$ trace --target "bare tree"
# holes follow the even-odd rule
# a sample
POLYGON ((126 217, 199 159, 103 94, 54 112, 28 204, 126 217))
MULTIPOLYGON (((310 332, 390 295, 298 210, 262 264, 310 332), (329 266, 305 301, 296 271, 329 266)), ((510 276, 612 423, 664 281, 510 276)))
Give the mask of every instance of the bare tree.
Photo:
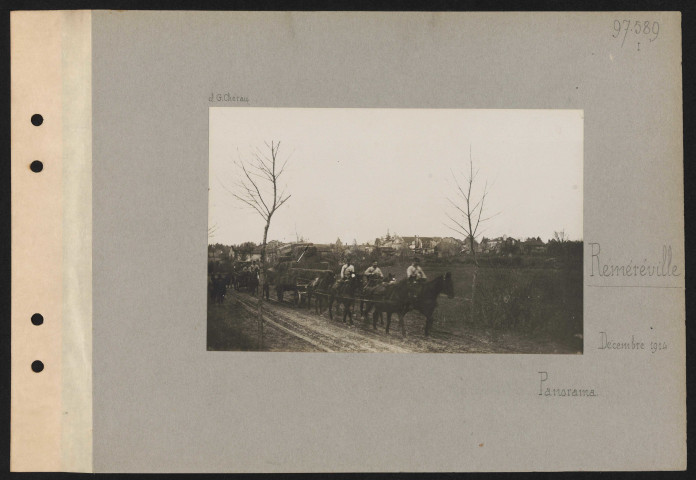
POLYGON ((548 246, 548 251, 553 253, 555 255, 560 255, 565 259, 567 264, 569 253, 568 245, 569 237, 565 232, 565 229, 561 229, 560 231, 554 231, 553 238, 549 241, 548 246))
POLYGON ((260 287, 258 291, 257 314, 259 333, 259 349, 263 348, 264 339, 262 310, 263 306, 263 297, 267 275, 266 268, 266 254, 268 233, 274 213, 292 196, 286 194, 284 189, 279 189, 279 181, 285 170, 289 157, 281 162, 278 155, 280 142, 265 142, 266 152, 257 147, 249 160, 235 162, 239 169, 241 178, 233 191, 226 188, 236 199, 252 209, 264 220, 263 238, 261 246, 261 267, 259 277, 260 287))
POLYGON ((569 238, 564 229, 563 229, 559 231, 554 231, 554 237, 553 239, 560 244, 567 242, 569 238))
POLYGON ((447 198, 454 210, 454 215, 446 214, 452 224, 446 225, 452 230, 463 236, 469 244, 474 264, 470 310, 471 319, 474 320, 474 305, 476 290, 476 279, 479 267, 476 250, 477 237, 483 233, 482 224, 497 214, 484 218, 484 207, 488 192, 488 184, 486 180, 482 191, 476 193, 474 187, 478 174, 478 169, 474 170, 473 160, 470 147, 470 168, 467 174, 463 173, 459 176, 452 172, 451 173, 455 183, 455 193, 454 198, 447 198))

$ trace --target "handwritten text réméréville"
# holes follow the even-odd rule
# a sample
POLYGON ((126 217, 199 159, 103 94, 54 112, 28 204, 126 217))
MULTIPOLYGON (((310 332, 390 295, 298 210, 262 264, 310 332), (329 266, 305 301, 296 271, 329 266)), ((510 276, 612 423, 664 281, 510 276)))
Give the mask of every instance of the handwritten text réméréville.
POLYGON ((591 271, 590 276, 611 277, 661 277, 680 276, 681 274, 677 265, 672 265, 672 246, 663 245, 661 257, 649 260, 646 257, 642 262, 630 260, 628 262, 619 264, 603 263, 600 257, 601 251, 600 243, 589 243, 591 250, 591 271))

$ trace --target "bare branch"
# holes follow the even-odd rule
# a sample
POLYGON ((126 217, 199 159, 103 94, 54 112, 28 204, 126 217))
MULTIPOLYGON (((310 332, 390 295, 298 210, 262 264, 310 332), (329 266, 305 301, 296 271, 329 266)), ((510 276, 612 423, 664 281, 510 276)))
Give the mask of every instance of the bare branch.
MULTIPOLYGON (((241 166, 244 173, 246 177, 249 181, 255 190, 258 196, 258 200, 263 206, 267 213, 271 212, 270 211, 263 198, 260 191, 258 186, 254 180, 250 176, 243 163, 241 166)), ((249 190, 249 187, 245 185, 245 189, 249 190)))
MULTIPOLYGON (((477 215, 476 213, 476 224, 473 230, 474 235, 475 234, 478 228, 478 226, 481 221, 481 215, 483 210, 484 202, 486 197, 486 193, 484 193, 481 198, 479 202, 480 206, 479 210, 477 215)), ((477 209, 474 209, 474 213, 475 211, 477 209)))
POLYGON ((484 222, 491 219, 496 217, 497 216, 501 213, 500 211, 488 217, 483 218, 482 217, 481 222, 484 222))
POLYGON ((453 201, 451 199, 447 198, 447 199, 453 207, 459 211, 462 215, 466 216, 467 214, 467 212, 466 212, 453 201))
POLYGON ((258 178, 264 178, 270 181, 273 181, 272 177, 269 172, 265 167, 266 166, 256 164, 252 164, 251 167, 261 173, 259 174, 254 174, 260 177, 258 178))
POLYGON ((267 216, 264 212, 262 212, 256 203, 252 201, 250 201, 242 197, 235 194, 232 194, 235 198, 251 207, 256 211, 266 220, 267 216))
POLYGON ((451 169, 450 172, 454 181, 456 198, 447 198, 449 204, 453 207, 455 212, 461 215, 462 220, 456 220, 454 216, 446 214, 450 222, 449 228, 467 237, 467 239, 475 240, 481 233, 481 227, 483 223, 497 215, 487 216, 483 214, 486 205, 486 201, 488 194, 488 181, 485 182, 482 193, 476 200, 474 197, 474 185, 480 171, 478 168, 474 168, 472 150, 472 146, 470 145, 470 155, 468 172, 462 172, 460 176, 456 175, 451 169), (455 200, 461 198, 460 202, 455 200))
POLYGON ((461 231, 457 229, 452 227, 452 226, 445 224, 444 224, 446 227, 458 234, 467 236, 468 239, 468 235, 464 232, 461 231))
POLYGON ((480 236, 486 234, 484 233, 488 231, 488 228, 483 228, 482 230, 478 232, 478 236, 479 234, 480 236))
POLYGON ((278 203, 275 210, 276 210, 286 202, 291 196, 292 195, 288 195, 287 197, 281 199, 278 203))
POLYGON ((243 161, 238 149, 239 160, 234 162, 241 172, 241 179, 237 181, 235 189, 231 190, 221 182, 222 187, 238 201, 251 208, 262 217, 266 224, 265 231, 267 232, 272 216, 291 196, 285 194, 284 188, 278 195, 278 179, 283 172, 288 162, 289 158, 285 160, 278 171, 278 155, 280 142, 264 141, 266 151, 256 146, 251 153, 249 160, 243 161))
POLYGON ((460 228, 461 228, 464 235, 469 236, 470 234, 469 230, 463 225, 458 222, 448 214, 445 215, 456 225, 460 228))
POLYGON ((488 192, 488 188, 487 187, 488 183, 486 181, 481 199, 472 207, 472 211, 473 209, 475 211, 479 206, 480 203, 482 207, 482 204, 488 192))
POLYGON ((467 201, 468 201, 468 196, 463 190, 456 175, 450 170, 452 175, 455 182, 456 187, 460 195, 467 201))

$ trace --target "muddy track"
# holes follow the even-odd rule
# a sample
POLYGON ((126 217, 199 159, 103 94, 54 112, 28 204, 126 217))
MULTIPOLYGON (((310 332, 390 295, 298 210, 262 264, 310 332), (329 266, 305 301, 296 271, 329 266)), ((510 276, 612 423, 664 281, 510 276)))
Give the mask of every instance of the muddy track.
MULTIPOLYGON (((322 317, 310 315, 290 307, 286 307, 272 301, 266 301, 264 305, 264 319, 273 327, 278 328, 307 342, 325 351, 342 352, 397 352, 404 353, 408 350, 363 335, 359 332, 349 330, 348 328, 328 323, 322 317)), ((240 302, 245 309, 252 312, 256 311, 255 299, 251 297, 245 297, 239 294, 235 294, 234 299, 240 302)))
MULTIPOLYGON (((267 299, 264 303, 264 320, 268 326, 298 338, 320 350, 331 352, 390 352, 397 353, 420 352, 433 352, 451 353, 458 352, 487 353, 501 350, 500 346, 491 345, 486 339, 468 335, 464 336, 456 336, 435 329, 428 338, 423 335, 424 318, 419 318, 415 321, 413 316, 406 324, 407 335, 402 337, 398 322, 398 317, 394 315, 390 334, 385 334, 383 326, 378 326, 378 330, 373 330, 371 320, 366 323, 358 313, 354 314, 354 325, 345 324, 340 321, 340 317, 336 316, 334 320, 330 320, 327 314, 317 315, 311 310, 298 308, 289 304, 267 299)), ((228 292, 229 301, 236 301, 251 313, 256 313, 256 299, 246 294, 235 292, 228 292)))

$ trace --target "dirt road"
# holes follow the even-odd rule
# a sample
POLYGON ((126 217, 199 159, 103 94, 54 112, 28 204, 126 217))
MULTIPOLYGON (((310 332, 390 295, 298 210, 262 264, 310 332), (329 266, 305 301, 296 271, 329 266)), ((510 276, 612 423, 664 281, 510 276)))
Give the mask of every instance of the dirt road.
MULTIPOLYGON (((537 342, 527 342, 517 335, 468 331, 455 333, 442 330, 435 325, 430 337, 424 337, 423 332, 425 320, 423 316, 412 311, 405 317, 406 336, 402 336, 398 324, 398 317, 394 316, 389 334, 384 333, 384 326, 378 325, 377 331, 372 328, 372 321, 364 319, 357 312, 354 317, 354 324, 342 323, 339 315, 334 315, 334 320, 330 320, 327 311, 322 315, 315 314, 313 309, 299 308, 287 303, 271 300, 264 303, 264 324, 278 345, 271 346, 271 350, 284 350, 283 341, 293 345, 291 350, 317 351, 334 352, 387 352, 398 353, 419 352, 442 353, 522 353, 526 351, 532 353, 574 353, 566 351, 558 351, 555 345, 540 349, 537 342), (302 348, 303 343, 307 349, 302 348)), ((240 306, 252 317, 256 312, 256 299, 245 293, 229 291, 225 303, 229 305, 240 306)))

